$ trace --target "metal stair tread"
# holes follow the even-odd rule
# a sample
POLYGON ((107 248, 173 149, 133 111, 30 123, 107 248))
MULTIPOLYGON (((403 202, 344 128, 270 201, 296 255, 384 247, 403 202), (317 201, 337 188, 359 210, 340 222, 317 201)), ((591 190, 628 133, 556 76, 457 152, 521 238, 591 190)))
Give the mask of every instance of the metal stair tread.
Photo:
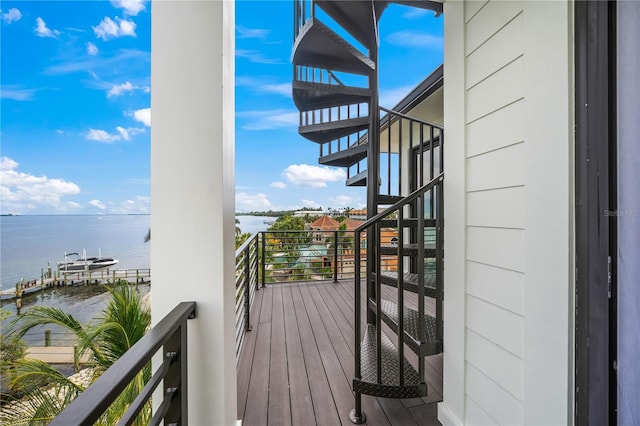
POLYGON ((371 89, 351 86, 294 80, 292 84, 292 95, 294 102, 299 111, 308 111, 339 106, 352 105, 368 102, 371 96, 371 89))
POLYGON ((354 176, 350 177, 346 180, 346 186, 366 186, 367 178, 368 171, 365 169, 354 176))
MULTIPOLYGON (((404 218, 402 221, 402 227, 408 227, 415 228, 418 224, 418 218, 404 218)), ((380 222, 382 227, 397 228, 398 222, 397 224, 397 219, 382 219, 380 222)), ((424 219, 424 228, 435 228, 436 224, 435 219, 424 219)))
POLYGON ((307 139, 317 143, 323 143, 335 140, 368 128, 369 121, 369 117, 358 117, 341 120, 335 120, 322 123, 303 125, 299 126, 299 134, 307 139))
MULTIPOLYGON (((404 310, 404 320, 405 344, 414 351, 417 355, 427 356, 436 354, 442 352, 442 344, 438 342, 436 334, 437 326, 436 318, 432 316, 425 314, 423 319, 425 330, 425 338, 421 342, 418 336, 419 314, 415 310, 405 307, 404 310)), ((398 307, 396 303, 381 298, 381 310, 382 314, 381 318, 396 334, 398 330, 398 307)))
POLYGON ((326 69, 330 68, 334 70, 364 75, 370 74, 375 68, 375 63, 361 52, 316 18, 311 18, 302 26, 294 44, 292 62, 294 64, 326 69))
POLYGON ((355 164, 361 160, 367 157, 368 149, 367 144, 354 144, 348 148, 340 151, 322 156, 318 159, 319 164, 340 167, 349 167, 355 164))
MULTIPOLYGON (((417 243, 405 243, 402 248, 403 255, 417 255, 419 249, 417 243)), ((425 257, 435 257, 436 253, 436 246, 435 242, 425 242, 424 247, 424 253, 425 257)), ((380 245, 380 254, 393 255, 397 254, 398 249, 398 245, 380 245)))
MULTIPOLYGON (((375 29, 374 12, 371 7, 372 3, 371 0, 353 0, 342 2, 323 0, 316 0, 316 4, 352 35, 357 40, 369 49, 375 41, 374 35, 375 29)), ((376 0, 375 5, 375 20, 378 20, 389 3, 385 1, 376 0)))
MULTIPOLYGON (((403 288, 414 293, 418 293, 419 282, 419 278, 418 274, 412 273, 403 273, 403 288)), ((436 277, 435 272, 424 275, 424 280, 425 296, 435 298, 436 296, 436 277)), ((398 271, 382 271, 380 274, 381 283, 387 285, 398 288, 398 271)))
POLYGON ((426 396, 427 392, 427 386, 425 382, 421 382, 418 373, 405 358, 402 363, 404 374, 404 385, 399 384, 399 353, 396 347, 386 335, 381 332, 381 383, 377 382, 376 353, 377 346, 376 337, 376 327, 368 323, 360 348, 362 378, 353 380, 353 391, 365 394, 388 398, 410 398, 426 396))

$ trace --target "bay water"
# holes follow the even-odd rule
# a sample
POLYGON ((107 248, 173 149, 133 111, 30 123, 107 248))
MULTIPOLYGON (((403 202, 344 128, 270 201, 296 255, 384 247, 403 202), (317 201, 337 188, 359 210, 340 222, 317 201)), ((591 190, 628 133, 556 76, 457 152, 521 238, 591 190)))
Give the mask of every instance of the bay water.
MULTIPOLYGON (((150 226, 150 215, 29 215, 23 216, 0 216, 0 284, 2 289, 14 288, 21 279, 28 280, 39 279, 42 271, 46 272, 49 266, 55 272, 57 262, 64 260, 64 254, 74 252, 82 254, 84 249, 88 257, 95 256, 112 257, 120 262, 112 269, 142 269, 150 267, 150 243, 145 243, 144 238, 150 226)), ((87 285, 69 287, 58 287, 24 296, 22 311, 36 305, 56 307, 70 313, 81 322, 88 322, 103 309, 108 299, 108 294, 103 286, 87 285)), ((236 225, 244 232, 253 233, 266 230, 276 218, 259 216, 236 216, 240 223, 236 225)), ((27 344, 34 346, 44 345, 44 329, 36 329, 24 336, 27 344)), ((52 345, 73 345, 73 336, 54 329, 52 335, 52 345)), ((15 317, 16 309, 14 300, 1 301, 1 308, 12 313, 2 324, 3 328, 15 317)), ((146 284, 139 289, 145 293, 151 290, 146 284)))

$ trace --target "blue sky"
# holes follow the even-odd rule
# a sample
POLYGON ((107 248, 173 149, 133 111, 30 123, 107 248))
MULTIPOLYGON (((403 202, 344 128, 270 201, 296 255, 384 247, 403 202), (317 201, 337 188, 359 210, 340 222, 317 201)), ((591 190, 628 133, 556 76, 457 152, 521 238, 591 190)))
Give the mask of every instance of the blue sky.
MULTIPOLYGON (((1 212, 19 214, 113 214, 150 212, 150 41, 151 7, 149 2, 136 0, 58 2, 0 1, 1 46, 0 95, 1 212)), ((292 1, 237 1, 236 9, 236 211, 316 207, 361 207, 366 203, 363 189, 344 187, 345 170, 317 166, 318 145, 297 135, 298 115, 291 98, 292 1)), ((442 18, 434 18, 433 13, 392 4, 381 20, 381 105, 391 107, 442 62, 442 18)))

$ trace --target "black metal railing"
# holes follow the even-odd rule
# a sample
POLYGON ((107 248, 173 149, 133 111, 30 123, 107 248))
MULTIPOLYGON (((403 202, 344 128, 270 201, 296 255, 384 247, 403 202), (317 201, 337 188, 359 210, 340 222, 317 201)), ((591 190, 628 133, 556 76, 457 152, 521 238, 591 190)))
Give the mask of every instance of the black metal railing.
MULTIPOLYGON (((443 126, 409 116, 383 107, 378 107, 381 115, 380 136, 380 194, 391 196, 404 196, 431 181, 443 171, 443 156, 444 130, 443 126), (411 176, 415 179, 413 188, 409 179, 403 181, 402 176, 411 176), (410 170, 403 171, 406 166, 410 170), (408 154, 411 158, 405 158, 408 154)), ((434 204, 430 201, 430 205, 434 204)))
POLYGON ((293 40, 296 40, 297 36, 299 35, 302 28, 308 19, 313 18, 315 14, 314 7, 314 0, 294 0, 294 6, 293 11, 294 15, 293 19, 294 25, 294 29, 293 40))
POLYGON ((86 425, 94 424, 109 408, 136 376, 150 363, 153 356, 160 351, 164 360, 119 421, 117 425, 132 425, 139 414, 149 402, 153 392, 162 383, 164 391, 163 398, 148 424, 157 425, 163 422, 167 425, 174 424, 188 424, 187 383, 187 320, 196 317, 196 302, 183 302, 179 304, 81 394, 60 414, 49 424, 53 426, 86 425))

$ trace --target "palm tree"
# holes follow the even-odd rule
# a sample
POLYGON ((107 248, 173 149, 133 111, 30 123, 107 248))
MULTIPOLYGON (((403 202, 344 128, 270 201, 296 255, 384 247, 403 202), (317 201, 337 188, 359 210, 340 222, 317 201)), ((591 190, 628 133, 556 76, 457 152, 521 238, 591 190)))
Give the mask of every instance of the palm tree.
MULTIPOLYGON (((21 337, 33 327, 45 325, 57 325, 72 332, 76 337, 80 353, 90 353, 94 365, 88 372, 92 382, 138 341, 142 338, 150 326, 151 319, 149 307, 143 304, 138 290, 127 284, 118 283, 109 287, 111 298, 105 308, 93 324, 81 325, 74 317, 59 309, 45 306, 33 307, 11 323, 8 333, 16 337, 21 337)), ((13 410, 0 414, 0 423, 8 425, 38 425, 48 423, 85 389, 86 384, 70 380, 46 363, 30 359, 22 359, 14 364, 15 368, 12 383, 12 387, 26 391, 27 396, 14 406, 13 410)), ((97 423, 107 425, 115 424, 151 377, 151 366, 147 365, 105 413, 97 423)), ((147 424, 151 417, 151 407, 148 403, 136 422, 140 424, 147 424)))

